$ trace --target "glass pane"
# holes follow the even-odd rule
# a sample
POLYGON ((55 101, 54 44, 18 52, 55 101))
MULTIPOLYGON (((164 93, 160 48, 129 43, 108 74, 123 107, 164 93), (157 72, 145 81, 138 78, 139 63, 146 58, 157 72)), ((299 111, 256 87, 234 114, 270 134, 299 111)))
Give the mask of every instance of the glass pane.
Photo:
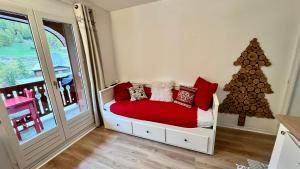
POLYGON ((35 137, 39 134, 47 131, 57 126, 50 100, 48 95, 48 91, 38 57, 29 22, 27 16, 9 12, 1 11, 0 9, 0 98, 3 100, 13 127, 21 144, 35 137))
POLYGON ((44 28, 52 60, 53 66, 60 90, 60 94, 64 107, 65 115, 67 120, 69 120, 83 112, 87 111, 88 109, 87 103, 85 95, 84 88, 82 80, 82 75, 79 63, 77 51, 72 25, 70 24, 55 22, 47 20, 43 20, 44 28))

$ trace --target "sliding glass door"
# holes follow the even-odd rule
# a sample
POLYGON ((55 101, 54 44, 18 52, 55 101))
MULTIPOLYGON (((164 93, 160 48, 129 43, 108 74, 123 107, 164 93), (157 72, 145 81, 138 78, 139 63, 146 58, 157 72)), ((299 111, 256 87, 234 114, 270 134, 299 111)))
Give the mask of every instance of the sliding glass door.
POLYGON ((27 167, 38 161, 51 151, 85 129, 94 125, 93 115, 90 108, 90 101, 86 94, 88 90, 86 82, 87 82, 84 70, 82 66, 83 60, 81 54, 80 45, 75 23, 75 18, 63 18, 56 17, 43 13, 16 7, 1 5, 0 8, 0 118, 7 132, 8 139, 15 154, 20 167, 23 168, 27 167))

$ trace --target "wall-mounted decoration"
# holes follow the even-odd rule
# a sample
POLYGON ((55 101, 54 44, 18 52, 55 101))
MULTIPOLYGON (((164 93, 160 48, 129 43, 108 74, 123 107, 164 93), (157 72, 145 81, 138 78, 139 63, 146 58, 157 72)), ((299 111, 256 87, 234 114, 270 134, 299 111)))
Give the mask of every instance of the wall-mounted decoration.
POLYGON ((251 116, 269 118, 274 118, 272 111, 271 112, 269 104, 264 94, 269 94, 273 93, 270 84, 268 84, 266 77, 261 69, 262 66, 270 66, 271 64, 261 48, 256 38, 254 38, 246 49, 241 55, 234 63, 235 66, 242 66, 238 73, 234 74, 231 81, 225 85, 224 90, 230 92, 221 104, 219 108, 220 112, 224 113, 239 114, 238 121, 238 126, 244 126, 245 122, 246 116, 251 116))

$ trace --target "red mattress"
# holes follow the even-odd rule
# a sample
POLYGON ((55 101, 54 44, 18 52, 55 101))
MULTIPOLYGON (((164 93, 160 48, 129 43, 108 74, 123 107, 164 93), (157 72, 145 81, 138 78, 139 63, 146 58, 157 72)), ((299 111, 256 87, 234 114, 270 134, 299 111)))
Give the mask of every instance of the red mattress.
POLYGON ((197 107, 187 108, 183 106, 176 104, 172 102, 167 102, 153 101, 146 99, 143 100, 136 101, 130 102, 132 101, 123 101, 117 102, 111 105, 110 110, 115 114, 131 118, 155 122, 183 127, 190 128, 197 128, 197 107))

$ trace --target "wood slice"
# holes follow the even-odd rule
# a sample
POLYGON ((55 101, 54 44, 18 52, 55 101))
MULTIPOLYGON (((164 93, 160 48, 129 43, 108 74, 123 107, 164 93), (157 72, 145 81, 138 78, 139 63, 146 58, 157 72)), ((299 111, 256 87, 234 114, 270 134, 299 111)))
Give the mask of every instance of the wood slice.
POLYGON ((256 96, 259 98, 264 98, 265 96, 265 94, 264 93, 260 93, 256 96))
POLYGON ((243 59, 241 55, 234 63, 235 66, 241 65, 243 59))
POLYGON ((263 61, 258 61, 259 66, 265 66, 267 64, 263 61))
POLYGON ((245 65, 249 65, 250 63, 251 62, 247 59, 243 61, 244 66, 245 65))
POLYGON ((254 61, 258 59, 258 55, 254 52, 250 52, 248 55, 248 59, 251 61, 254 61))
POLYGON ((264 77, 260 77, 260 82, 264 82, 263 83, 267 81, 268 80, 264 77))
POLYGON ((247 69, 245 70, 249 70, 248 71, 252 69, 252 66, 251 65, 247 65, 245 68, 247 69))
POLYGON ((254 91, 254 87, 250 86, 248 86, 247 89, 247 91, 251 91, 250 92, 254 91))
POLYGON ((235 86, 232 87, 232 92, 238 92, 239 88, 235 86))
POLYGON ((264 109, 264 113, 269 113, 270 112, 269 109, 264 109))
POLYGON ((246 105, 250 104, 249 100, 247 99, 245 100, 244 101, 244 105, 246 105))
POLYGON ((251 41, 250 44, 254 47, 259 47, 259 43, 258 45, 257 41, 251 41))
POLYGON ((241 55, 244 57, 247 57, 248 53, 247 51, 244 51, 244 53, 243 51, 241 55))
POLYGON ((262 89, 263 87, 264 89, 265 84, 263 83, 259 83, 257 86, 262 89))
POLYGON ((234 80, 238 78, 238 74, 235 74, 232 76, 233 80, 234 80))
POLYGON ((229 91, 231 87, 231 85, 230 84, 226 84, 224 87, 224 88, 225 91, 229 91))
POLYGON ((242 81, 240 82, 244 82, 248 79, 246 75, 244 74, 240 74, 237 80, 242 81))
POLYGON ((239 98, 244 100, 245 96, 245 94, 241 93, 239 93, 238 96, 239 98))
POLYGON ((236 61, 232 64, 235 66, 241 65, 241 62, 237 61, 236 61))
POLYGON ((266 56, 262 53, 263 54, 259 54, 259 60, 263 61, 266 60, 266 56))
POLYGON ((241 68, 239 72, 242 73, 247 73, 248 72, 245 68, 241 68))
POLYGON ((257 100, 250 98, 252 99, 249 99, 250 104, 254 104, 256 101, 257 100))
POLYGON ((251 60, 250 65, 254 66, 258 64, 257 63, 256 61, 252 61, 251 60))
POLYGON ((257 97, 256 93, 254 92, 250 92, 248 96, 249 96, 249 98, 253 99, 257 97))
POLYGON ((235 106, 231 106, 229 109, 229 111, 233 113, 234 112, 236 112, 236 110, 235 106))
POLYGON ((261 81, 258 79, 254 79, 253 82, 253 84, 257 84, 261 81))
POLYGON ((246 87, 240 87, 240 91, 243 93, 247 92, 246 91, 246 87))
POLYGON ((259 107, 257 110, 257 112, 262 113, 263 113, 263 108, 259 107))
POLYGON ((250 107, 249 106, 245 106, 242 108, 246 111, 250 109, 250 107))
POLYGON ((256 90, 255 88, 255 93, 260 93, 261 91, 258 87, 256 90))
POLYGON ((262 71, 258 69, 257 71, 256 69, 256 75, 262 76, 263 75, 262 71))
POLYGON ((239 103, 243 103, 244 102, 244 98, 240 98, 239 96, 238 101, 239 103))
POLYGON ((239 106, 238 108, 237 106, 237 111, 239 112, 243 111, 243 106, 239 106))
POLYGON ((253 82, 252 78, 253 79, 251 76, 248 80, 248 84, 246 85, 250 84, 254 83, 253 82))
POLYGON ((257 72, 254 70, 250 70, 249 73, 251 74, 255 74, 257 72))

